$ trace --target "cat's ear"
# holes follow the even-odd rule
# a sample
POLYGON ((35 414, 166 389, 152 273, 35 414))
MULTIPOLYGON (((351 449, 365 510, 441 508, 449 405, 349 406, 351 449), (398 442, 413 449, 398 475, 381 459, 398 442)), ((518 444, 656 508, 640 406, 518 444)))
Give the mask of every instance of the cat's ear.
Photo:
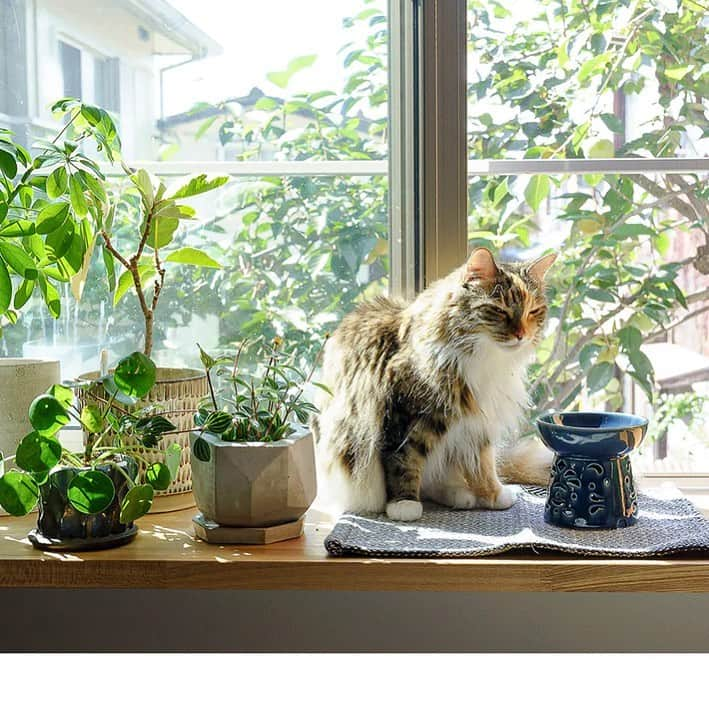
POLYGON ((543 282, 547 272, 555 261, 558 255, 555 251, 543 256, 531 263, 528 269, 529 275, 538 282, 543 282))
POLYGON ((487 249, 482 247, 474 250, 470 255, 467 261, 464 271, 464 282, 468 282, 473 280, 490 281, 495 279, 498 274, 498 268, 491 252, 487 249))

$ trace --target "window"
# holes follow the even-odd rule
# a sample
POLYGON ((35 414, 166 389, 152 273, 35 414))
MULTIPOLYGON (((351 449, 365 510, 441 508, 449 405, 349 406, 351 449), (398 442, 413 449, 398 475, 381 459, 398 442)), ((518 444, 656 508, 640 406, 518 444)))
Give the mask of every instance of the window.
MULTIPOLYGON (((62 36, 58 60, 39 69, 42 78, 60 72, 62 86, 43 98, 48 103, 65 93, 119 112, 124 159, 172 183, 195 171, 228 173, 231 181, 221 191, 193 200, 199 219, 176 236, 180 244, 203 247, 225 267, 218 271, 175 266, 168 278, 157 318, 155 359, 164 366, 198 364, 195 331, 205 348, 225 347, 247 335, 282 336, 306 358, 361 296, 386 291, 389 271, 388 239, 387 14, 386 2, 314 0, 308 4, 320 22, 311 24, 298 5, 280 0, 226 6, 217 0, 176 0, 155 5, 151 17, 107 1, 86 8, 81 21, 69 9, 41 15, 39 25, 62 36), (107 21, 113 29, 110 38, 104 37, 107 21)), ((134 349, 143 336, 137 301, 131 291, 114 306, 98 249, 80 302, 75 302, 69 284, 62 284, 62 316, 54 320, 38 296, 15 325, 6 329, 0 348, 3 354, 60 357, 65 377, 95 369, 98 353, 105 346, 113 359, 134 349)), ((135 228, 136 206, 126 199, 118 211, 121 235, 135 228)), ((119 184, 123 178, 120 164, 103 168, 119 184)), ((43 135, 52 120, 41 118, 43 135)))
POLYGON ((80 49, 60 40, 59 47, 60 61, 64 95, 74 97, 80 99, 84 98, 83 84, 82 79, 82 54, 80 49))
MULTIPOLYGON (((225 171, 233 179, 218 195, 194 202, 201 220, 177 235, 182 243, 203 246, 226 267, 216 272, 180 269, 172 275, 158 315, 158 357, 165 365, 194 363, 193 334, 198 331, 205 347, 221 346, 258 331, 284 336, 307 355, 358 299, 388 289, 409 296, 460 263, 473 245, 490 245, 509 258, 533 256, 552 246, 562 253, 551 285, 552 327, 531 373, 536 407, 589 406, 653 411, 655 446, 646 446, 647 468, 663 474, 674 467, 705 474, 709 409, 705 358, 709 358, 707 158, 706 11, 694 0, 653 2, 466 0, 370 0, 234 3, 228 8, 215 0, 174 0, 138 13, 133 4, 93 3, 79 17, 39 9, 39 35, 30 37, 16 22, 16 35, 29 44, 55 35, 68 38, 59 67, 40 62, 37 106, 29 96, 11 115, 28 117, 31 135, 46 134, 46 106, 57 97, 56 71, 72 89, 120 114, 125 159, 172 180, 196 170, 225 171), (93 52, 79 57, 70 36, 93 52)), ((54 321, 38 302, 9 330, 0 345, 4 354, 60 353, 68 375, 93 367, 101 346, 120 356, 140 338, 136 304, 129 294, 114 307, 96 258, 82 300, 77 305, 65 287, 62 318, 54 321)), ((129 203, 120 212, 126 231, 133 225, 129 203)), ((0 0, 4 13, 17 8, 15 0, 0 0)))

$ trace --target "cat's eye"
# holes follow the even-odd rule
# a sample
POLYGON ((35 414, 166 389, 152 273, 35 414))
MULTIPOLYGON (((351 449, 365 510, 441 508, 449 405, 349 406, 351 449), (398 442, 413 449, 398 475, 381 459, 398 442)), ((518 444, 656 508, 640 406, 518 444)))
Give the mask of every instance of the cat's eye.
POLYGON ((533 317, 541 315, 544 311, 546 309, 542 306, 534 309, 529 312, 529 315, 533 317))

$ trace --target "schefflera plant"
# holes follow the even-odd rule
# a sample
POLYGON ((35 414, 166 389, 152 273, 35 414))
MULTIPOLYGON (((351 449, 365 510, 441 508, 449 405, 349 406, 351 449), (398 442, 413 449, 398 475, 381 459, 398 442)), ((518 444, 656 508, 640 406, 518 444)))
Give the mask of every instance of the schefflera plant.
MULTIPOLYGON (((40 499, 40 487, 53 484, 53 473, 63 467, 76 471, 66 489, 67 502, 79 513, 91 515, 101 513, 109 507, 117 494, 113 480, 98 467, 124 460, 143 460, 143 449, 155 447, 164 435, 174 430, 174 425, 164 417, 150 409, 132 410, 138 400, 147 395, 155 382, 156 370, 154 363, 141 353, 135 352, 119 362, 114 372, 100 380, 106 396, 94 394, 97 382, 79 383, 69 386, 55 385, 34 400, 29 409, 29 420, 34 430, 20 441, 14 459, 15 467, 0 477, 0 504, 10 515, 21 516, 30 513, 40 499), (71 452, 58 439, 58 433, 73 420, 80 424, 85 440, 83 451, 71 452), (76 404, 73 388, 85 387, 94 401, 80 408, 76 404), (134 437, 131 443, 125 442, 128 436, 134 437)), ((181 448, 174 444, 166 450, 164 461, 147 465, 144 482, 130 475, 119 465, 114 466, 126 480, 128 490, 121 502, 120 521, 128 525, 149 511, 155 490, 165 490, 173 480, 179 466, 181 448)))
POLYGON ((316 406, 302 397, 309 383, 330 393, 326 386, 312 380, 319 356, 307 374, 296 365, 294 354, 283 352, 283 338, 277 337, 263 348, 265 364, 252 375, 240 371, 240 358, 249 341, 242 342, 234 356, 211 356, 198 345, 201 361, 206 373, 210 395, 201 405, 195 415, 195 430, 198 434, 193 443, 193 453, 201 461, 208 462, 211 456, 209 446, 202 436, 206 432, 217 435, 225 442, 275 442, 287 437, 294 432, 294 422, 306 425, 312 413, 319 411, 316 406))

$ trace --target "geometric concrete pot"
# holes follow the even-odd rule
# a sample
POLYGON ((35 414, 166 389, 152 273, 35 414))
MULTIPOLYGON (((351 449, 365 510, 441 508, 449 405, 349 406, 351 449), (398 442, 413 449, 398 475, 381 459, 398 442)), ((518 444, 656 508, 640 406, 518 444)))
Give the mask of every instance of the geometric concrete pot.
MULTIPOLYGON (((210 447, 210 462, 203 462, 192 456, 192 479, 195 502, 205 519, 224 527, 268 527, 295 522, 303 516, 316 497, 316 480, 313 436, 309 429, 299 426, 289 437, 275 442, 224 442, 217 436, 207 433, 201 435, 210 447)), ((197 436, 192 432, 190 436, 193 443, 197 436)))

